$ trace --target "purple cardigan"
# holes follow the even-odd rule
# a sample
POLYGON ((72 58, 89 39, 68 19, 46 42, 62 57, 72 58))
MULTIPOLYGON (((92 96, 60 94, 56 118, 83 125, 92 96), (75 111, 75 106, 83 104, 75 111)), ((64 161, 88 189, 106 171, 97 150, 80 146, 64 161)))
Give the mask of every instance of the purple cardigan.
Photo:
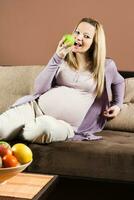
MULTIPOLYGON (((99 132, 104 128, 106 122, 106 118, 103 116, 103 112, 107 106, 113 105, 117 105, 121 107, 123 103, 124 93, 124 79, 118 72, 115 64, 113 60, 111 59, 106 59, 105 66, 105 86, 104 91, 101 97, 99 98, 96 97, 95 101, 89 109, 84 118, 75 135, 71 140, 95 140, 103 138, 100 136, 95 136, 94 133, 99 132), (112 92, 112 102, 109 101, 111 94, 111 90, 112 92)), ((35 81, 34 90, 34 94, 32 95, 25 96, 17 100, 12 106, 12 107, 20 105, 31 101, 37 99, 40 95, 44 93, 56 85, 55 75, 60 65, 63 61, 59 56, 55 53, 47 65, 42 72, 40 72, 35 81)))

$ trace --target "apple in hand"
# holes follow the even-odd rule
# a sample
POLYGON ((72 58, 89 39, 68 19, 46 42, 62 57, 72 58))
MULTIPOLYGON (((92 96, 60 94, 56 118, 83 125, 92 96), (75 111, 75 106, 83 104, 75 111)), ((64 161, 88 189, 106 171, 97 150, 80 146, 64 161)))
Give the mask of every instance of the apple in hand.
POLYGON ((65 36, 64 34, 64 43, 66 43, 70 46, 74 45, 75 41, 74 37, 70 34, 66 34, 65 36))
POLYGON ((0 142, 0 156, 2 157, 6 155, 6 154, 10 154, 11 156, 12 152, 10 145, 6 142, 2 141, 0 141, 0 142))

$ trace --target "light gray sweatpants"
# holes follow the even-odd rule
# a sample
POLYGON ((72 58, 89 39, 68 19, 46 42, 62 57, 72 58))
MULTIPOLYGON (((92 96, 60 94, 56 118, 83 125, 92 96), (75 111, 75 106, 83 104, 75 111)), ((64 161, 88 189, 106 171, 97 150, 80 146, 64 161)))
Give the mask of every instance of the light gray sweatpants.
POLYGON ((46 115, 43 114, 35 100, 34 102, 27 103, 10 109, 0 115, 0 140, 4 140, 5 139, 9 140, 14 138, 20 134, 20 136, 26 140, 33 142, 42 143, 49 143, 55 141, 63 141, 74 136, 74 132, 72 127, 66 122, 62 120, 58 120, 50 116, 46 115))

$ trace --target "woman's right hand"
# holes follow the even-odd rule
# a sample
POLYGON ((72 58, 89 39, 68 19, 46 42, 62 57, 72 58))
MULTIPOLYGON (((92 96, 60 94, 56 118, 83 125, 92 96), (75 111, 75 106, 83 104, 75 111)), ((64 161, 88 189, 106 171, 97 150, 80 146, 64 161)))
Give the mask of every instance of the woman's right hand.
POLYGON ((73 46, 69 46, 71 45, 67 43, 64 43, 65 37, 63 37, 60 41, 56 50, 57 55, 61 58, 64 59, 67 54, 71 51, 72 47, 73 46))

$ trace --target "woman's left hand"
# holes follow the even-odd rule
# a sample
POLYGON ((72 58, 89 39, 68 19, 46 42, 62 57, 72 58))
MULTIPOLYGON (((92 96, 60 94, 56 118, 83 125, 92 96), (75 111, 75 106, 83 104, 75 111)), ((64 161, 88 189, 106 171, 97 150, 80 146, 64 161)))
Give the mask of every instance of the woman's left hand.
POLYGON ((104 114, 105 117, 109 118, 113 118, 117 116, 120 112, 120 107, 116 105, 112 106, 105 110, 103 114, 104 114))

